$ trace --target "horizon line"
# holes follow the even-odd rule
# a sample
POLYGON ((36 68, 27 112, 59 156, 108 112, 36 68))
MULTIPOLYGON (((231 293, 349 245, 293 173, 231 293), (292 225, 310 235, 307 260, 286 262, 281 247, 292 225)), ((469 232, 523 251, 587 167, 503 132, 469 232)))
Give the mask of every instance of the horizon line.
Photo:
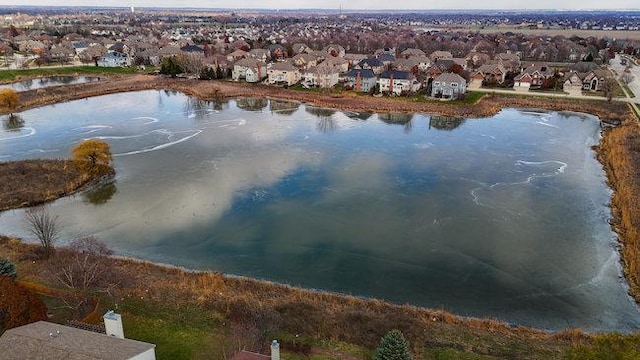
POLYGON ((199 7, 177 6, 137 6, 133 5, 110 6, 88 5, 1 5, 10 8, 83 8, 106 9, 129 9, 133 7, 137 9, 154 9, 209 10, 240 11, 247 10, 288 11, 310 11, 314 10, 329 11, 334 10, 338 12, 352 12, 356 11, 369 12, 394 12, 392 13, 419 11, 435 11, 442 12, 451 11, 460 12, 483 11, 497 11, 506 12, 521 11, 525 12, 540 11, 574 12, 589 11, 640 11, 640 8, 584 8, 580 9, 570 8, 510 8, 506 9, 502 8, 487 8, 451 9, 440 8, 421 9, 417 8, 397 9, 387 9, 383 8, 377 9, 344 8, 344 7, 334 8, 279 8, 257 7, 253 8, 249 7, 238 8, 222 7, 199 7))

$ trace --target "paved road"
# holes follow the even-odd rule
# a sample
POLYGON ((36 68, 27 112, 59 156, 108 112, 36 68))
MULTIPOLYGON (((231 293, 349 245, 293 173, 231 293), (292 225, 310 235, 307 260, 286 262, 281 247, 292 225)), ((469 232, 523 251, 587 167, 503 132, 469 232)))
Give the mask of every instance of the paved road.
MULTIPOLYGON (((628 85, 629 89, 634 93, 635 97, 635 102, 640 104, 640 67, 632 64, 631 62, 627 62, 631 65, 630 71, 634 78, 628 85)), ((616 57, 610 61, 610 68, 616 72, 619 75, 623 74, 625 67, 619 63, 621 59, 619 55, 616 55, 616 57)))

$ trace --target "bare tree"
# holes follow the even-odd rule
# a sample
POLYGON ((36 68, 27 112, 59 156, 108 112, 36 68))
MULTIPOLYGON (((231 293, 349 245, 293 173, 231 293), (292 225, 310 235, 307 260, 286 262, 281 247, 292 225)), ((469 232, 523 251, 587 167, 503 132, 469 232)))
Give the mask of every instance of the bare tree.
POLYGON ((54 215, 50 213, 48 207, 44 206, 39 206, 37 207, 30 208, 24 213, 28 231, 39 240, 43 248, 45 256, 49 257, 54 250, 54 245, 62 233, 58 215, 54 215))
POLYGON ((108 287, 111 285, 116 285, 121 277, 115 273, 118 270, 110 266, 108 257, 113 254, 112 250, 100 240, 92 236, 75 239, 71 242, 68 251, 63 252, 54 267, 54 278, 67 287, 73 289, 80 289, 84 290, 96 287, 108 287))
POLYGON ((604 94, 608 101, 611 101, 613 97, 613 93, 615 88, 614 83, 615 79, 611 78, 613 77, 607 77, 602 85, 602 90, 604 94))
POLYGON ((620 77, 620 79, 626 86, 634 80, 634 76, 631 73, 625 72, 624 71, 620 77))

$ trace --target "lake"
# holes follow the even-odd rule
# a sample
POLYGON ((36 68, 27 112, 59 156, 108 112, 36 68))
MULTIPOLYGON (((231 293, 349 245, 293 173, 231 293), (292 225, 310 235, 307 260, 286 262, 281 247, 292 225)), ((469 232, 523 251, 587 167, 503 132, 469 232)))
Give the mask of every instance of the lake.
MULTIPOLYGON (((96 137, 111 143, 117 174, 116 181, 52 203, 51 208, 64 222, 65 239, 88 235, 98 236, 120 254, 196 269, 208 269, 302 286, 449 310, 462 315, 498 318, 513 323, 554 330, 577 326, 592 331, 631 331, 640 327, 640 311, 627 293, 627 285, 622 276, 616 238, 609 225, 611 192, 591 146, 599 142, 600 128, 596 117, 579 114, 506 109, 492 118, 459 120, 425 115, 350 113, 284 101, 245 99, 208 103, 169 91, 146 91, 97 97, 33 109, 19 114, 20 122, 9 127, 5 116, 0 134, 0 160, 67 157, 72 146, 83 139, 96 137)), ((21 209, 0 214, 0 233, 27 237, 21 209)))
POLYGON ((77 84, 87 83, 88 82, 99 81, 100 77, 74 76, 50 76, 46 77, 43 77, 25 80, 7 84, 0 84, 0 89, 5 88, 10 88, 19 92, 55 86, 77 84))

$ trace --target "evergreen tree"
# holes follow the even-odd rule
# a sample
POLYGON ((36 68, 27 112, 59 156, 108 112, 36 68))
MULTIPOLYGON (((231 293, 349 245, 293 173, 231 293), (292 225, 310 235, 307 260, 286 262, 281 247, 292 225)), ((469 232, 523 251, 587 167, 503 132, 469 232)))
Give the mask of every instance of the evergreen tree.
POLYGON ((17 276, 16 269, 15 265, 7 259, 5 258, 0 258, 0 276, 7 276, 14 280, 15 280, 17 276))
POLYGON ((391 330, 382 338, 379 346, 376 350, 374 354, 373 360, 412 360, 413 358, 409 349, 409 342, 404 337, 401 331, 397 330, 391 330))

